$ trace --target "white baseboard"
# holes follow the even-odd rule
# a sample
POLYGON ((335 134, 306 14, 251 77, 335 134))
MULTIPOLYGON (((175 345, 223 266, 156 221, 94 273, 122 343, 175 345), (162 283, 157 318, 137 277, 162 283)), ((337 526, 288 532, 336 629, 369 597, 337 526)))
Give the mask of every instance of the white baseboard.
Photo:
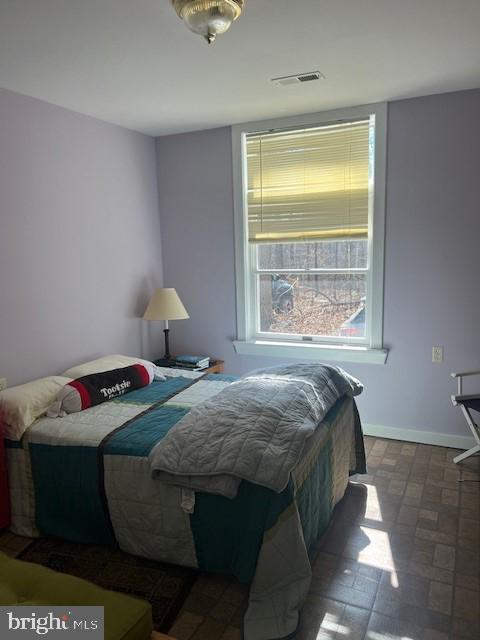
POLYGON ((393 427, 371 424, 362 424, 364 435, 370 436, 418 443, 441 446, 456 449, 468 449, 475 445, 473 437, 450 434, 444 434, 435 432, 412 429, 393 427))

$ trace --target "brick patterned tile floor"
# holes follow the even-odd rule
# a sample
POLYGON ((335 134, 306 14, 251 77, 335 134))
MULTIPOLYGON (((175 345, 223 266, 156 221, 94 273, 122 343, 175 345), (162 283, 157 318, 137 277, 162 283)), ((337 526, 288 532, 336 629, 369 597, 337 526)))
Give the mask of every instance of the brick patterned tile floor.
MULTIPOLYGON (((451 461, 458 452, 446 448, 366 437, 369 474, 353 478, 322 542, 314 562, 311 589, 304 607, 296 640, 479 640, 480 629, 480 456, 456 465, 451 461)), ((199 578, 170 631, 177 640, 240 640, 242 619, 247 605, 248 589, 224 577, 206 575, 199 578)), ((16 556, 30 541, 5 532, 0 538, 0 549, 16 556)))

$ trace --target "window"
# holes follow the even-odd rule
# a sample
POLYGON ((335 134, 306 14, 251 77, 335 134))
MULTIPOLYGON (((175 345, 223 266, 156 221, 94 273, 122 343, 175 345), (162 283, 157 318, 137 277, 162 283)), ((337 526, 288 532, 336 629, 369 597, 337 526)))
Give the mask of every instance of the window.
POLYGON ((291 356, 384 362, 387 354, 382 347, 384 204, 386 112, 384 104, 271 123, 256 123, 233 127, 233 143, 235 182, 238 341, 234 345, 240 353, 265 353, 291 356))

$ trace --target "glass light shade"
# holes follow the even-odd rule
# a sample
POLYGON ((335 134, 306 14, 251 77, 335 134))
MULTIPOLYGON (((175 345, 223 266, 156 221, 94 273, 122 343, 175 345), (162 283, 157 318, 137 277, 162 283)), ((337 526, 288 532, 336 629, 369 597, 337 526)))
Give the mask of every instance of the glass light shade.
POLYGON ((210 43, 215 39, 216 35, 226 32, 230 27, 233 21, 239 17, 243 8, 244 0, 172 0, 175 9, 180 18, 184 20, 189 29, 195 33, 201 35, 210 43))

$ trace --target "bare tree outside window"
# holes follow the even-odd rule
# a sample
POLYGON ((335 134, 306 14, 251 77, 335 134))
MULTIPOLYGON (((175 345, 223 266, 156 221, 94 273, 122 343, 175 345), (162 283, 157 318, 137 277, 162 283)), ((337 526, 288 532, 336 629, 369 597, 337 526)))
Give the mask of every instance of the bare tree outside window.
POLYGON ((338 337, 342 336, 365 337, 365 315, 366 275, 368 255, 368 245, 366 240, 337 240, 333 241, 259 244, 257 248, 257 273, 260 304, 260 331, 285 334, 338 337))

